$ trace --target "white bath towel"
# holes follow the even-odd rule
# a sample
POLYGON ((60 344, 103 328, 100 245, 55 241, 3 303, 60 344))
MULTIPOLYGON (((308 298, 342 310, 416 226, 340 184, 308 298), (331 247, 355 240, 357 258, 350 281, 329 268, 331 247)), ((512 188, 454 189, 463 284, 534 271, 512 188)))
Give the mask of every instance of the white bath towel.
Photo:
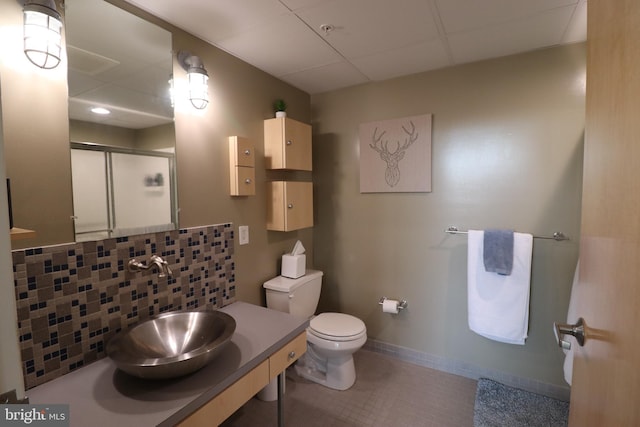
POLYGON ((514 233, 514 256, 512 274, 507 276, 485 271, 483 260, 483 231, 469 230, 468 237, 468 316, 469 328, 480 335, 490 339, 506 343, 524 345, 528 332, 529 304, 533 235, 524 233, 514 233))

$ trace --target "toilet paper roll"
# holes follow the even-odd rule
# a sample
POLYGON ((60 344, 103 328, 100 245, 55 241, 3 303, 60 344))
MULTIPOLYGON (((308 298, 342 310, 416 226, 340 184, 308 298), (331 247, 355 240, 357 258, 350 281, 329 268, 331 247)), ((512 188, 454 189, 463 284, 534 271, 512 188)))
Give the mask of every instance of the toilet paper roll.
POLYGON ((384 313, 389 313, 398 314, 399 312, 399 308, 398 310, 399 303, 397 300, 385 299, 382 304, 382 308, 384 313))

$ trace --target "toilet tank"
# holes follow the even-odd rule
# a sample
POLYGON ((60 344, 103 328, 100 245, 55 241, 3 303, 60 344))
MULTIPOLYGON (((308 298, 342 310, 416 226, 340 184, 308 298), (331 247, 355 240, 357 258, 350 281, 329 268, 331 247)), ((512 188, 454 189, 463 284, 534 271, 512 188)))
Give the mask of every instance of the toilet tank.
POLYGON ((267 307, 276 310, 286 312, 299 317, 308 318, 314 315, 318 304, 320 293, 323 272, 314 270, 306 270, 305 275, 295 279, 288 278, 281 276, 276 277, 266 282, 263 286, 266 290, 266 295, 267 307))

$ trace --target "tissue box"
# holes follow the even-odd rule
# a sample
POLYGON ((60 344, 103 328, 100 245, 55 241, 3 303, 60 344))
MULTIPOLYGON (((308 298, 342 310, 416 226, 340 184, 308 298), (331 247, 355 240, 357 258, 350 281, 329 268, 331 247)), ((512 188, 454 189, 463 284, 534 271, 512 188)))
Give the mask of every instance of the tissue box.
POLYGON ((282 264, 281 275, 285 277, 292 278, 299 278, 305 274, 306 262, 306 256, 303 254, 299 255, 282 255, 282 264))

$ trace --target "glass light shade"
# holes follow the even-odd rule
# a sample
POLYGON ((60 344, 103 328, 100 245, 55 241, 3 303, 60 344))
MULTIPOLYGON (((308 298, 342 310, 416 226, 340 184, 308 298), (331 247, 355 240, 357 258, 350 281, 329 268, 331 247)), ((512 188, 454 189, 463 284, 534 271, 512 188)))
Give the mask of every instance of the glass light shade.
POLYGON ((60 63, 61 57, 61 40, 62 24, 59 13, 55 10, 55 4, 51 4, 52 9, 49 7, 33 3, 27 3, 24 8, 24 51, 28 59, 34 64, 43 69, 51 69, 56 67, 60 63))
POLYGON ((190 69, 188 73, 189 89, 189 98, 193 106, 198 109, 204 109, 208 104, 208 75, 199 70, 194 70, 190 69))

